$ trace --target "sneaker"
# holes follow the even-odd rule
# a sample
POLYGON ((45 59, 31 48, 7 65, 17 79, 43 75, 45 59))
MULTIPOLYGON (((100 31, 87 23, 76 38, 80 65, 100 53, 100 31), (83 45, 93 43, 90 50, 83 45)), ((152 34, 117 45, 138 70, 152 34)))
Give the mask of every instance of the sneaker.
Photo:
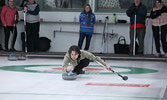
POLYGON ((155 55, 156 57, 160 57, 162 55, 160 53, 156 53, 155 55))
POLYGON ((16 49, 15 48, 11 48, 10 51, 16 51, 16 49))
POLYGON ((85 71, 82 70, 79 74, 85 74, 85 71))
POLYGON ((129 52, 129 56, 133 56, 133 53, 131 52, 129 52))
POLYGON ((9 51, 9 49, 7 48, 5 48, 4 51, 9 51))
POLYGON ((79 72, 76 72, 77 75, 81 74, 85 74, 85 71, 83 70, 79 72))

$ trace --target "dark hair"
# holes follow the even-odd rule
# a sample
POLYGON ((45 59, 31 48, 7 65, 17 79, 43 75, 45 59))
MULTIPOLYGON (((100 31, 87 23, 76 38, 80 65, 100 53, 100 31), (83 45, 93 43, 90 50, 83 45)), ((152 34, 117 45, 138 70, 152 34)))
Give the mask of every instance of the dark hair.
POLYGON ((91 19, 92 10, 90 5, 89 4, 85 4, 84 7, 84 13, 86 13, 85 9, 87 5, 88 7, 89 5, 90 11, 88 13, 88 20, 87 25, 90 25, 91 19))
POLYGON ((70 55, 72 51, 74 51, 80 55, 81 53, 79 47, 75 45, 73 45, 69 48, 68 52, 70 55))
POLYGON ((162 0, 155 0, 158 1, 160 3, 162 3, 162 0))

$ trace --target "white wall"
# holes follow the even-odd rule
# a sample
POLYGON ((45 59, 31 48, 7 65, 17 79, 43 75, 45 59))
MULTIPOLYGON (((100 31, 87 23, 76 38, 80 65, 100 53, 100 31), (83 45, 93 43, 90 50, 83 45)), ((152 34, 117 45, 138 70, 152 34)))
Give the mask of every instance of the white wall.
MULTIPOLYGON (((71 45, 77 45, 79 37, 79 27, 79 22, 78 24, 79 16, 80 12, 51 12, 41 11, 40 14, 41 19, 42 19, 45 21, 40 23, 40 37, 44 37, 43 36, 47 37, 52 40, 51 45, 51 47, 49 51, 54 52, 66 52, 71 45), (68 31, 73 31, 74 33, 62 32, 56 32, 55 37, 54 36, 54 32, 55 30, 68 31), (77 22, 75 22, 75 17, 76 19, 77 22), (78 32, 78 33, 75 33, 76 32, 78 32)), ((119 35, 120 37, 122 35, 126 37, 126 41, 128 45, 129 43, 129 24, 111 24, 113 21, 112 16, 113 18, 113 13, 95 13, 97 22, 98 20, 102 20, 103 23, 104 23, 106 15, 107 16, 109 16, 109 28, 108 30, 111 34, 113 29, 113 33, 117 33, 118 35, 117 37, 109 38, 108 43, 108 53, 114 53, 114 44, 117 43, 119 35)), ((97 33, 102 33, 100 34, 94 34, 92 38, 89 51, 94 52, 99 52, 103 51, 103 47, 101 47, 102 36, 104 24, 101 24, 97 23, 98 24, 95 24, 94 32, 97 33)), ((148 22, 145 40, 145 54, 149 54, 151 53, 152 41, 152 37, 151 20, 148 20, 148 22)), ((23 30, 24 32, 23 22, 19 22, 17 26, 18 30, 18 34, 16 44, 15 46, 17 50, 21 50, 21 39, 20 34, 23 30)), ((127 17, 125 13, 116 13, 117 17, 117 19, 124 19, 128 21, 129 23, 129 18, 127 17)), ((23 19, 23 13, 19 11, 20 19, 23 19)), ((90 0, 91 7, 92 5, 94 9, 94 0, 90 0)), ((83 43, 83 47, 84 49, 84 45, 83 43)), ((155 53, 155 49, 154 47, 154 51, 155 53)))

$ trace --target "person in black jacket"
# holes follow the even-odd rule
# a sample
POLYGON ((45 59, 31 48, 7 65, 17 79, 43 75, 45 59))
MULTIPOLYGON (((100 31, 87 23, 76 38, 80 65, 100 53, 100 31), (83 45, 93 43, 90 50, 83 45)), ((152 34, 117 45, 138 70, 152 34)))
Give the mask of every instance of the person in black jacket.
POLYGON ((134 32, 135 16, 136 14, 136 38, 138 38, 139 46, 138 51, 137 49, 138 54, 139 54, 143 55, 144 49, 144 40, 146 28, 145 23, 145 21, 147 13, 147 7, 146 9, 145 5, 142 4, 140 0, 134 0, 134 4, 126 11, 128 12, 126 12, 128 17, 130 17, 130 26, 131 24, 130 29, 130 45, 131 47, 130 52, 130 56, 133 52, 133 48, 134 38, 134 32))
POLYGON ((155 3, 156 7, 152 9, 150 16, 152 19, 152 28, 155 42, 156 48, 157 53, 155 54, 158 58, 159 57, 161 56, 160 47, 160 39, 161 41, 163 50, 165 53, 165 57, 167 57, 167 43, 166 39, 167 33, 167 7, 163 5, 161 0, 156 0, 157 1, 155 3))

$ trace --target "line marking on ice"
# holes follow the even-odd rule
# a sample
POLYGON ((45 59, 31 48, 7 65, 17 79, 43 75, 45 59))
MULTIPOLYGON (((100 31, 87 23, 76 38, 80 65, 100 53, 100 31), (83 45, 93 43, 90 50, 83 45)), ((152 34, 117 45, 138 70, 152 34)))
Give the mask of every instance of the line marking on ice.
POLYGON ((150 84, 120 84, 112 83, 114 84, 110 83, 111 84, 103 83, 88 83, 85 85, 96 86, 111 86, 124 87, 150 87, 150 84))

